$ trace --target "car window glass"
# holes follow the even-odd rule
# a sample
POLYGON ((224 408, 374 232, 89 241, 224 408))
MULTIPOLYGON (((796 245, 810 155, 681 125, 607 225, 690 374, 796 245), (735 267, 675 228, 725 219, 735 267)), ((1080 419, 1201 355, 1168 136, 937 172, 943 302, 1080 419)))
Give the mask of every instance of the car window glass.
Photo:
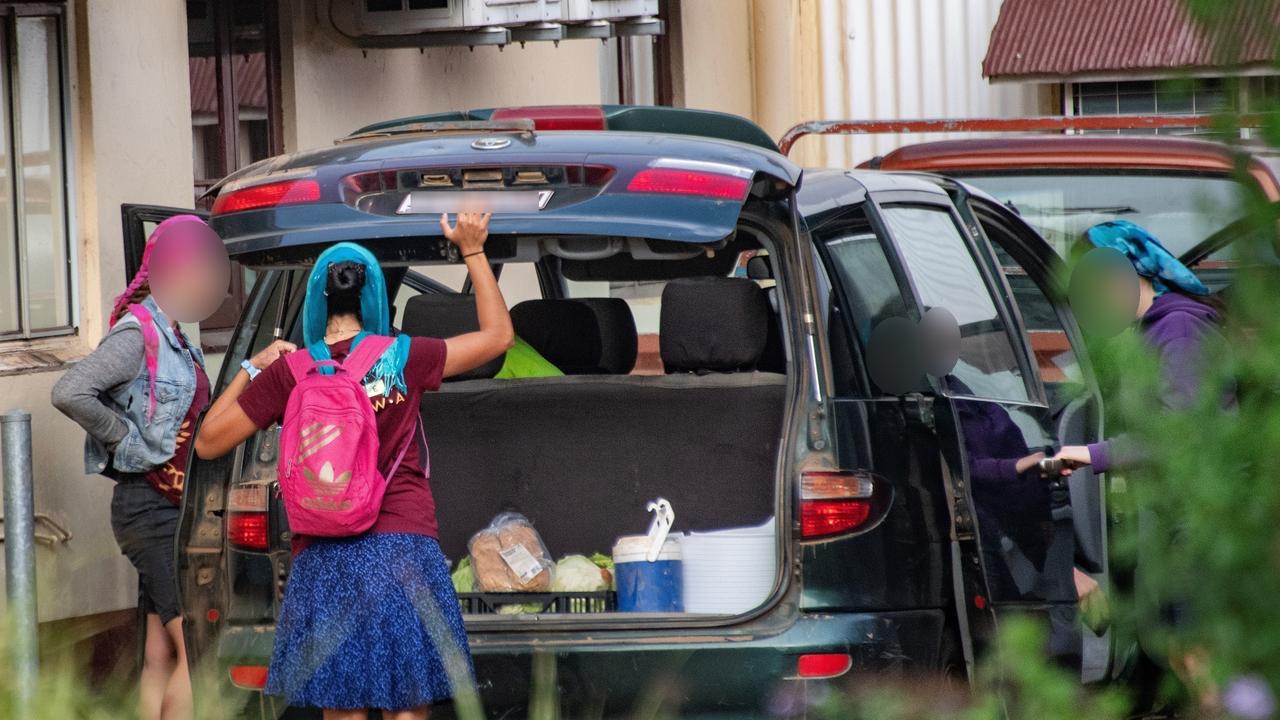
POLYGON ((1036 362, 1038 374, 1051 395, 1062 385, 1082 382, 1080 367, 1068 335, 1048 295, 1015 258, 1000 247, 996 237, 992 237, 995 255, 1012 291, 1013 300, 1019 310, 1036 362))
POLYGON ((898 245, 919 301, 926 308, 943 307, 954 316, 961 329, 960 354, 952 374, 944 380, 945 388, 956 394, 1007 400, 1027 400, 1029 395, 1009 333, 974 259, 950 213, 944 210, 917 206, 890 206, 883 210, 885 221, 898 245))
MULTIPOLYGON (((837 293, 844 301, 826 303, 828 311, 826 319, 830 340, 837 395, 858 394, 853 386, 857 373, 858 348, 866 348, 872 329, 889 317, 906 317, 906 304, 882 244, 862 212, 858 211, 815 225, 810 234, 826 248, 827 270, 839 286, 837 293)), ((878 395, 881 391, 873 386, 872 391, 878 395)))

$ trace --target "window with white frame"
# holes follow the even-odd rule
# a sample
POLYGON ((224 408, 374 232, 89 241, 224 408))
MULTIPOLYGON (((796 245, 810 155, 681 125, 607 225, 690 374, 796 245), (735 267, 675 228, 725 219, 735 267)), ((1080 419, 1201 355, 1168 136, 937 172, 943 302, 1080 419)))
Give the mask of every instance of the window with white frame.
POLYGON ((72 270, 67 211, 66 102, 64 19, 59 5, 0 4, 0 67, 5 81, 0 84, 0 248, 0 339, 31 338, 74 332, 72 270))
MULTIPOLYGON (((1204 78, 1191 81, 1169 81, 1147 80, 1073 83, 1071 87, 1072 114, 1081 115, 1114 115, 1119 114, 1158 115, 1198 115, 1219 112, 1234 106, 1223 80, 1215 78, 1204 78)), ((1212 132, 1212 129, 1187 127, 1144 130, 1127 130, 1124 134, 1171 134, 1180 135, 1212 132)))

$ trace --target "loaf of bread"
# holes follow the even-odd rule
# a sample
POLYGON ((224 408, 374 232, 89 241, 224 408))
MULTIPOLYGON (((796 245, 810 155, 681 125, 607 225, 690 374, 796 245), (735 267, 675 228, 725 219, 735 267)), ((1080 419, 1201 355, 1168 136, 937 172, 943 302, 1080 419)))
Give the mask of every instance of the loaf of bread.
POLYGON ((474 535, 468 545, 475 574, 475 587, 482 592, 543 592, 550 588, 554 564, 540 536, 526 517, 515 513, 504 513, 493 520, 489 526, 474 535))

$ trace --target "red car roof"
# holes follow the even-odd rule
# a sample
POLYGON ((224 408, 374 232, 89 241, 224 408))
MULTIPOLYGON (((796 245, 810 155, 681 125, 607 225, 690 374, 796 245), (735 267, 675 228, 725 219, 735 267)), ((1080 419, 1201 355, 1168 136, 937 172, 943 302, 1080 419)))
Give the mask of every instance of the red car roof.
MULTIPOLYGON (((1233 169, 1235 155, 1231 149, 1218 143, 1185 138, 1102 135, 1074 135, 1070 136, 980 138, 938 141, 909 145, 890 152, 875 162, 863 163, 880 169, 935 172, 943 174, 987 170, 1017 170, 1050 169, 1078 170, 1108 168, 1115 169, 1226 173, 1233 169)), ((1272 201, 1280 200, 1280 181, 1264 163, 1252 157, 1248 170, 1272 201)))

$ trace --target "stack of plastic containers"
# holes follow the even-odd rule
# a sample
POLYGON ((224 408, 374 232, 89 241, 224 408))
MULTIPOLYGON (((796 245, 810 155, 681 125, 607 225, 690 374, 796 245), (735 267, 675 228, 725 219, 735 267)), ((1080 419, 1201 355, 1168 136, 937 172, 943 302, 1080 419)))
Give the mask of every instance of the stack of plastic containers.
POLYGON ((711 614, 741 614, 759 606, 767 599, 774 586, 778 569, 775 522, 772 518, 763 525, 706 532, 689 532, 679 536, 683 569, 683 603, 685 612, 711 614))

